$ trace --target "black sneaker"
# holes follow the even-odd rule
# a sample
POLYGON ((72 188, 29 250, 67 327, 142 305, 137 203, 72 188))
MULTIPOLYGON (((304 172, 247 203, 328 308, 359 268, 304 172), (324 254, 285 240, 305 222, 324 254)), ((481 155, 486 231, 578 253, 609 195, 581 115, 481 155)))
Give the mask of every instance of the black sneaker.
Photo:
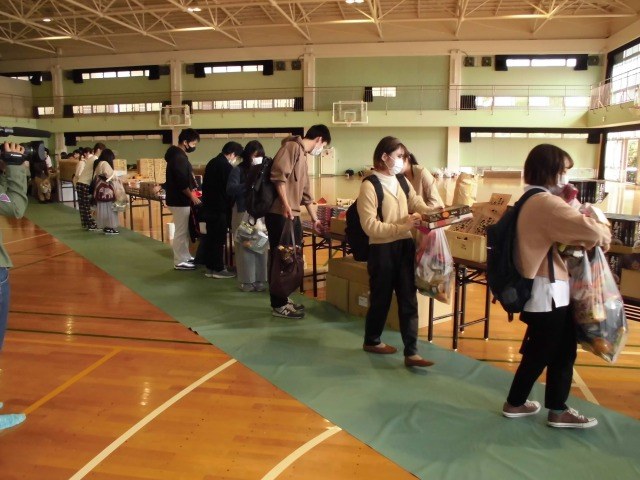
POLYGON ((119 231, 115 229, 111 228, 104 228, 103 230, 104 234, 109 235, 115 235, 119 234, 119 231))
POLYGON ((272 309, 272 316, 284 318, 297 319, 302 319, 304 316, 304 312, 296 311, 289 303, 281 307, 272 309))

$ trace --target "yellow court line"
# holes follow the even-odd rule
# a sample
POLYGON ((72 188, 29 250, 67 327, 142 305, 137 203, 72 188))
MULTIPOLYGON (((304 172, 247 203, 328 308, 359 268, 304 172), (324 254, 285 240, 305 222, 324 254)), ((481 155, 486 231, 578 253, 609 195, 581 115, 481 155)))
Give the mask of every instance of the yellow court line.
POLYGON ((28 407, 24 411, 25 414, 29 414, 62 392, 87 375, 106 362, 122 350, 119 348, 115 348, 114 350, 81 372, 77 374, 55 389, 28 407))
MULTIPOLYGON (((116 347, 112 345, 83 343, 81 342, 55 341, 51 340, 36 340, 24 338, 10 338, 11 343, 15 342, 33 344, 49 345, 54 346, 71 346, 85 348, 103 348, 109 350, 117 348, 124 351, 128 351, 152 353, 160 353, 185 356, 203 356, 210 357, 216 355, 230 357, 218 348, 218 352, 199 352, 165 349, 149 347, 120 346, 116 347)), ((212 344, 207 344, 201 343, 202 347, 210 347, 219 348, 212 344)))

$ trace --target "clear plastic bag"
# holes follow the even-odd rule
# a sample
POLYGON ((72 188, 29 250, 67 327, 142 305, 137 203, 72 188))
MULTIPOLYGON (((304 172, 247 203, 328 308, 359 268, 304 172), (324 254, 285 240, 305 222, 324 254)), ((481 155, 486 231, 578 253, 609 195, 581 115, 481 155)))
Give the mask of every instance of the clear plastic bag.
POLYGON ((268 236, 262 219, 255 220, 255 224, 250 223, 253 219, 246 213, 237 229, 234 236, 234 240, 246 248, 260 254, 265 252, 268 247, 268 236))
POLYGON ((625 343, 628 332, 628 328, 624 308, 623 300, 603 252, 600 247, 595 247, 591 260, 588 255, 570 261, 572 314, 576 327, 578 341, 585 350, 589 351, 611 363, 615 362, 625 343))
POLYGON ((415 282, 419 293, 445 303, 449 304, 454 277, 454 263, 443 228, 439 228, 418 236, 417 245, 415 275, 415 282))

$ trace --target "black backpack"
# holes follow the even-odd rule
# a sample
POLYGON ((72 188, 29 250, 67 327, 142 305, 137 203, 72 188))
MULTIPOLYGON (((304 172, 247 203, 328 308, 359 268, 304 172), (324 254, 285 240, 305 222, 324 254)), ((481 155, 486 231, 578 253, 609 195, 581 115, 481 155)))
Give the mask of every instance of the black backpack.
POLYGON ((245 197, 246 209, 250 216, 256 220, 266 215, 270 210, 274 202, 278 195, 274 185, 270 180, 271 170, 274 160, 268 157, 264 157, 263 162, 259 165, 255 165, 251 167, 247 175, 247 187, 245 197))
MULTIPOLYGON (((347 242, 351 252, 355 260, 363 262, 368 260, 369 250, 369 238, 362 228, 359 215, 357 209, 357 200, 347 209, 346 216, 346 226, 345 230, 347 242)), ((380 221, 383 221, 382 212, 382 202, 384 198, 384 194, 381 183, 375 174, 371 174, 363 179, 363 181, 369 181, 373 184, 378 201, 377 216, 380 221)), ((409 196, 409 185, 404 175, 398 173, 397 177, 401 187, 407 197, 409 196)))
MULTIPOLYGON (((522 206, 532 195, 546 191, 539 188, 532 188, 524 193, 520 199, 515 203, 514 207, 508 210, 496 224, 487 227, 487 266, 486 275, 488 285, 494 297, 494 302, 498 300, 509 316, 509 320, 513 320, 513 314, 522 312, 524 306, 531 296, 533 280, 522 277, 515 266, 514 259, 517 219, 522 206)), ((554 281, 552 253, 550 249, 547 256, 549 262, 550 282, 554 281)))

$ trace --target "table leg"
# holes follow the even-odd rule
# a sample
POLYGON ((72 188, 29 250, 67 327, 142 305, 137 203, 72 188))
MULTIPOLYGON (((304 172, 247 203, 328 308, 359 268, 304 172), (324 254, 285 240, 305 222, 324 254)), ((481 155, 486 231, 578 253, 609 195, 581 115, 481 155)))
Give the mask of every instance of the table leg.
POLYGON ((130 216, 130 228, 132 231, 134 230, 133 225, 133 203, 136 197, 130 196, 129 208, 130 216))
POLYGON ((317 250, 317 241, 315 233, 312 233, 312 275, 313 291, 314 299, 318 294, 317 282, 318 284, 317 275, 317 258, 316 254, 317 250))
POLYGON ((429 303, 428 324, 428 342, 432 342, 433 338, 434 320, 434 300, 433 298, 429 298, 429 303))
POLYGON ((486 290, 485 295, 485 318, 484 337, 485 341, 489 339, 489 329, 490 307, 490 289, 487 283, 485 286, 486 290))
POLYGON ((457 350, 459 330, 459 323, 460 319, 459 315, 461 314, 459 306, 460 302, 460 292, 461 288, 460 275, 461 270, 460 266, 456 264, 455 269, 455 287, 454 291, 453 314, 453 335, 452 346, 453 350, 457 350))
POLYGON ((460 332, 464 332, 466 323, 466 293, 467 279, 466 281, 467 270, 465 266, 463 266, 461 272, 462 270, 461 281, 461 303, 460 307, 461 315, 460 325, 459 326, 460 332))

